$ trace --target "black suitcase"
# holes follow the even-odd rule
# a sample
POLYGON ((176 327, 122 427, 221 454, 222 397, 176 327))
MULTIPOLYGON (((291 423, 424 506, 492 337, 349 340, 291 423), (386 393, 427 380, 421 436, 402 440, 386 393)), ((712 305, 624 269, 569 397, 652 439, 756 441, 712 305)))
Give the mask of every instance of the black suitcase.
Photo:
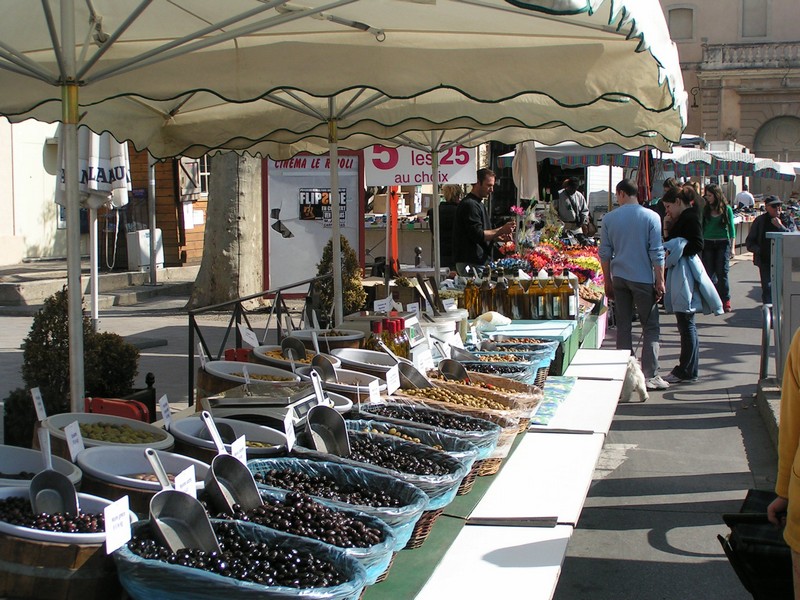
POLYGON ((768 521, 766 512, 768 504, 777 497, 774 492, 750 489, 747 494, 739 514, 724 514, 723 519, 732 531, 726 536, 717 536, 729 561, 744 587, 757 600, 790 600, 794 599, 792 576, 791 551, 783 538, 783 531, 768 521))

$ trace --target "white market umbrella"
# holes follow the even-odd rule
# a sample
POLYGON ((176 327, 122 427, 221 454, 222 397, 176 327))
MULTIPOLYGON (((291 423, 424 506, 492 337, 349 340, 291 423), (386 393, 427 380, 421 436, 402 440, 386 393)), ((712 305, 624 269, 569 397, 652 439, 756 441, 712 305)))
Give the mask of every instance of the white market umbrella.
MULTIPOLYGON (((539 2, 488 0, 304 0, 301 7, 285 0, 141 0, 137 3, 114 0, 6 0, 0 32, 0 113, 15 122, 28 118, 65 123, 68 250, 68 282, 70 290, 70 391, 73 410, 78 410, 83 383, 80 321, 78 202, 75 129, 79 121, 96 131, 110 131, 119 139, 131 139, 139 149, 157 147, 156 131, 179 115, 194 93, 204 89, 225 103, 249 103, 283 89, 327 99, 347 90, 372 89, 413 107, 392 126, 418 118, 430 128, 473 127, 480 119, 453 124, 454 115, 461 114, 461 103, 451 104, 449 118, 437 121, 425 115, 418 98, 440 90, 457 92, 465 102, 483 102, 498 109, 483 125, 502 119, 505 101, 524 95, 538 99, 539 127, 566 125, 575 131, 606 130, 628 135, 625 118, 606 125, 594 110, 603 103, 632 114, 630 121, 653 119, 652 135, 674 141, 685 123, 686 99, 677 55, 657 0, 547 0, 539 2), (150 120, 136 118, 153 102, 175 102, 167 113, 152 112, 150 120)), ((265 116, 227 130, 221 120, 193 142, 215 149, 219 137, 262 139, 286 126, 284 121, 265 116)), ((338 150, 337 122, 318 120, 331 129, 331 151, 338 150)), ((293 130, 292 144, 305 132, 293 130)), ((427 128, 409 124, 408 130, 427 128)))
MULTIPOLYGON (((127 143, 119 143, 107 132, 99 135, 84 127, 79 127, 77 131, 78 143, 78 173, 79 195, 81 206, 88 209, 90 241, 89 249, 90 261, 90 306, 92 325, 95 330, 99 322, 98 257, 98 233, 97 210, 105 205, 117 209, 128 204, 128 195, 131 190, 130 163, 127 143)), ((55 201, 62 206, 67 206, 65 178, 65 152, 61 125, 57 134, 58 141, 58 184, 56 188, 55 201)))

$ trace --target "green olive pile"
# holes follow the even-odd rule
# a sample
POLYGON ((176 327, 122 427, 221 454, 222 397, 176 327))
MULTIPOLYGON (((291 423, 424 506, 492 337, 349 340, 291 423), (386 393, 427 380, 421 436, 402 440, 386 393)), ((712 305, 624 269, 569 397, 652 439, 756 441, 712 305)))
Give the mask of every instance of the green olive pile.
POLYGON ((515 343, 505 342, 507 343, 498 343, 496 347, 498 351, 515 352, 536 352, 544 349, 548 346, 544 345, 515 343))
MULTIPOLYGON (((290 377, 279 376, 263 374, 255 373, 248 373, 249 379, 259 381, 294 381, 294 378, 290 377)), ((235 372, 230 375, 237 377, 244 378, 244 372, 235 372)))
MULTIPOLYGON (((284 357, 280 349, 266 351, 264 354, 269 357, 275 359, 282 361, 287 361, 288 359, 284 357)), ((293 361, 296 363, 310 364, 311 360, 311 357, 307 357, 305 358, 297 358, 293 361)), ((241 374, 238 376, 242 376, 241 374)))
POLYGON ((457 404, 474 408, 480 408, 498 410, 506 410, 508 407, 503 404, 493 400, 472 395, 445 388, 437 387, 423 388, 404 390, 406 394, 437 401, 457 404))
POLYGON ((99 422, 93 423, 79 423, 81 435, 85 438, 99 441, 128 444, 144 444, 159 441, 164 439, 164 435, 158 435, 152 432, 134 428, 126 424, 118 424, 99 422))
MULTIPOLYGON (((415 443, 422 443, 420 438, 411 436, 402 431, 394 427, 390 427, 385 431, 373 428, 364 430, 366 433, 390 435, 415 443)), ((436 450, 443 450, 442 445, 431 445, 425 444, 436 450)))
POLYGON ((289 470, 270 470, 264 473, 258 473, 253 476, 258 483, 282 489, 295 491, 349 504, 374 507, 398 507, 403 505, 400 499, 390 495, 384 490, 339 483, 334 478, 321 474, 312 476, 301 472, 289 470))
POLYGON ((533 337, 513 337, 515 338, 505 340, 500 343, 515 344, 539 344, 546 343, 550 340, 541 339, 533 337))
POLYGON ((479 355, 478 357, 481 362, 495 363, 496 362, 522 362, 524 358, 514 354, 490 354, 488 355, 479 355))
POLYGON ((368 463, 381 467, 405 473, 428 476, 443 476, 451 472, 444 464, 429 457, 412 454, 396 447, 388 441, 375 437, 352 436, 350 440, 351 448, 351 453, 348 458, 355 461, 368 463))
POLYGON ((16 473, 8 473, 0 472, 0 479, 19 480, 28 480, 32 479, 36 474, 32 472, 21 471, 16 473))
POLYGON ((276 548, 267 543, 251 541, 241 537, 232 524, 216 523, 214 527, 222 552, 206 552, 196 549, 183 549, 176 553, 172 553, 149 536, 148 531, 143 531, 128 543, 128 549, 142 558, 204 570, 224 576, 268 586, 281 586, 299 588, 329 587, 343 584, 347 580, 331 562, 317 557, 311 553, 293 548, 276 548))
POLYGON ((274 445, 269 443, 257 441, 247 440, 246 443, 246 447, 251 448, 257 448, 261 449, 274 447, 274 445))
POLYGON ((33 513, 29 497, 12 497, 0 500, 0 521, 4 521, 12 525, 51 532, 66 533, 98 533, 104 531, 104 516, 102 512, 95 514, 81 512, 77 516, 69 513, 37 514, 33 513))
MULTIPOLYGON (((459 385, 465 385, 469 386, 507 394, 514 394, 518 393, 516 390, 504 388, 487 382, 477 381, 473 377, 468 381, 459 381, 459 385)), ((446 380, 437 369, 431 369, 427 371, 426 376, 429 379, 446 380)))
MULTIPOLYGON (((363 521, 325 506, 314 500, 308 495, 290 491, 283 501, 273 498, 266 498, 263 505, 245 512, 239 505, 233 505, 234 514, 232 518, 257 524, 293 534, 311 538, 343 548, 367 548, 380 543, 383 539, 382 531, 369 526, 363 521)), ((217 518, 226 518, 226 514, 219 514, 217 518)))
POLYGON ((380 416, 425 424, 440 428, 464 431, 485 431, 492 426, 488 423, 484 426, 483 422, 454 414, 433 410, 407 409, 397 406, 381 405, 369 406, 369 413, 380 416))

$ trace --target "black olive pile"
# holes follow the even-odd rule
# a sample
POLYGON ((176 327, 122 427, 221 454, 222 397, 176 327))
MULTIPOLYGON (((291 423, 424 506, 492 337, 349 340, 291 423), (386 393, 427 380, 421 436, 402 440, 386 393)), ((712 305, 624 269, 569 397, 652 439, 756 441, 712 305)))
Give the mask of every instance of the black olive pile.
POLYGON ((254 477, 257 482, 270 486, 334 500, 349 504, 374 507, 398 507, 403 505, 400 499, 392 496, 382 489, 373 489, 338 483, 335 479, 321 474, 312 476, 305 473, 289 470, 270 470, 264 473, 258 473, 254 477))
POLYGON ((482 363, 472 362, 467 365, 467 370, 487 374, 503 375, 512 374, 518 374, 523 372, 528 368, 525 366, 501 365, 490 363, 482 363))
POLYGON ((99 533, 105 531, 104 524, 104 516, 102 512, 97 514, 85 513, 74 515, 68 513, 38 514, 33 513, 29 498, 13 497, 5 499, 0 499, 0 520, 7 522, 12 525, 52 532, 65 533, 99 533))
POLYGON ((0 479, 19 480, 32 480, 36 473, 24 471, 21 471, 17 473, 8 473, 0 472, 0 479))
POLYGON ((276 548, 267 543, 251 541, 239 536, 233 524, 214 524, 215 530, 222 552, 206 552, 196 549, 185 549, 173 553, 149 536, 145 529, 128 543, 128 548, 142 558, 210 571, 224 576, 268 586, 281 586, 297 588, 327 587, 340 585, 347 580, 331 562, 314 556, 309 552, 291 548, 276 548))
POLYGON ((400 407, 385 405, 369 406, 369 413, 382 416, 425 424, 440 428, 464 431, 486 431, 491 426, 487 424, 485 425, 479 421, 466 418, 462 418, 456 415, 439 411, 405 410, 400 407))
POLYGON ((367 463, 405 473, 429 476, 440 476, 449 474, 451 471, 441 463, 424 456, 416 456, 401 450, 393 445, 389 441, 374 437, 357 437, 353 436, 350 440, 351 448, 351 453, 348 458, 355 461, 367 463))
MULTIPOLYGON (((234 513, 232 518, 243 521, 247 521, 289 533, 315 539, 343 548, 367 548, 384 541, 381 530, 366 525, 363 521, 327 507, 315 501, 308 495, 290 491, 283 501, 273 498, 266 498, 263 505, 245 512, 239 505, 233 505, 234 513)), ((219 514, 217 518, 226 518, 225 514, 219 514)))

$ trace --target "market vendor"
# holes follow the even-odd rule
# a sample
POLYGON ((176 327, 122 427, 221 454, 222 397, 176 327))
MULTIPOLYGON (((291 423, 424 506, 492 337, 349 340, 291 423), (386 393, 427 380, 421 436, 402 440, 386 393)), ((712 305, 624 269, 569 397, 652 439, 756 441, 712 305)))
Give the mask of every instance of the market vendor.
POLYGON ((465 270, 467 265, 476 266, 481 266, 487 263, 491 258, 491 251, 493 242, 510 241, 516 224, 512 220, 495 229, 491 229, 488 215, 482 200, 492 194, 496 176, 490 169, 483 168, 477 171, 477 182, 473 185, 471 190, 457 207, 452 231, 453 249, 456 271, 461 275, 467 274, 465 270))
POLYGON ((558 218, 564 226, 565 231, 571 232, 575 234, 582 233, 582 226, 589 221, 589 209, 587 200, 578 189, 579 182, 578 178, 573 176, 565 180, 563 189, 559 190, 558 195, 555 201, 555 211, 558 218))

